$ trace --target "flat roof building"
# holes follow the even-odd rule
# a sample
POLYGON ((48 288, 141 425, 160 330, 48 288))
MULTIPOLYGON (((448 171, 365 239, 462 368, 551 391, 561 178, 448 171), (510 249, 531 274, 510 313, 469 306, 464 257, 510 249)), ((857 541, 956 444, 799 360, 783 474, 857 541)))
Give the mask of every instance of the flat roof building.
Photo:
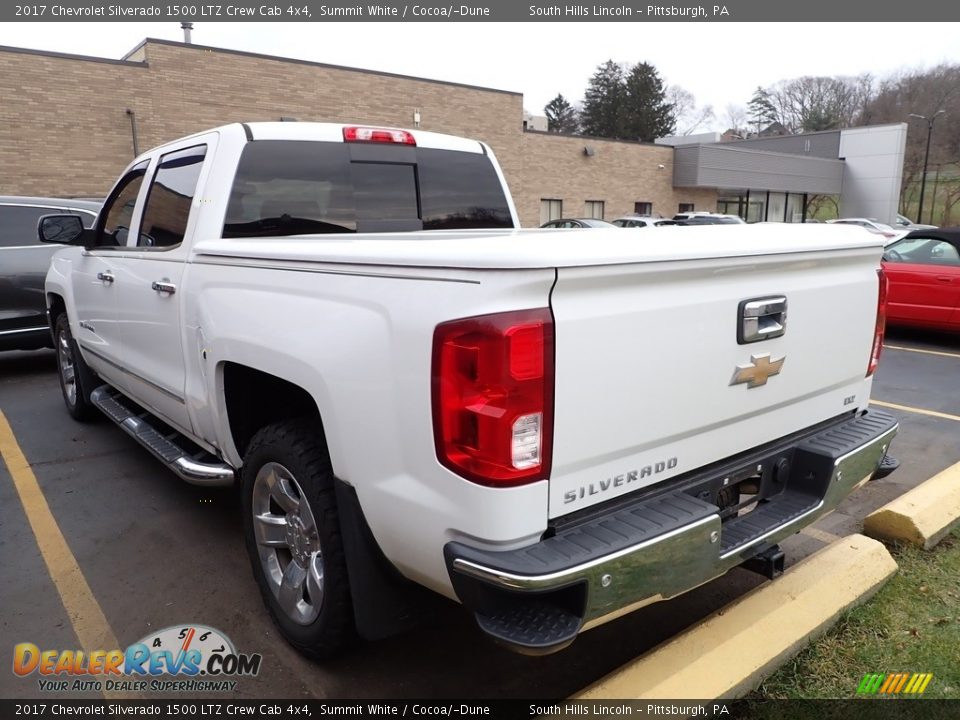
MULTIPOLYGON (((791 196, 801 192, 838 194, 851 207, 876 207, 871 216, 884 217, 889 200, 899 195, 899 174, 892 194, 895 147, 879 161, 867 151, 878 142, 885 147, 898 138, 872 128, 840 131, 843 149, 858 162, 831 157, 741 143, 687 145, 683 147, 562 135, 535 130, 540 119, 524 113, 522 94, 502 90, 148 38, 119 60, 0 46, 0 194, 101 197, 137 152, 185 135, 230 122, 290 119, 304 121, 353 122, 414 128, 478 138, 493 147, 508 182, 523 226, 535 226, 558 216, 614 218, 629 213, 672 215, 681 211, 731 209, 751 219, 795 219, 791 196), (784 212, 765 196, 761 218, 758 192, 784 192, 784 212), (882 194, 884 201, 875 204, 874 193, 882 194)), ((789 141, 788 137, 766 139, 761 142, 789 141)))

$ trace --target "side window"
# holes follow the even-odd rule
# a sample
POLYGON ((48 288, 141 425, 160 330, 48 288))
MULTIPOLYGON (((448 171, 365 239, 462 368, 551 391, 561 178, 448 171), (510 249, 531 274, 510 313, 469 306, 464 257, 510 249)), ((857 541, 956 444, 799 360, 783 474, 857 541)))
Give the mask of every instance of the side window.
POLYGON ((137 197, 139 193, 149 161, 144 161, 135 166, 131 170, 120 182, 105 202, 98 225, 96 240, 95 246, 106 248, 124 246, 129 232, 137 197))
POLYGON ((902 262, 931 265, 960 266, 960 254, 955 246, 944 241, 927 238, 906 238, 888 247, 884 255, 884 259, 889 262, 902 262))
POLYGON ((166 154, 161 157, 148 194, 137 244, 139 247, 158 248, 169 248, 180 244, 183 240, 189 218, 190 212, 207 146, 198 146, 166 154))
POLYGON ((937 241, 931 249, 931 258, 934 264, 951 265, 956 265, 960 264, 960 254, 955 246, 949 243, 941 241, 937 241))
POLYGON ((53 207, 44 208, 10 205, 0 205, 0 247, 10 247, 34 245, 39 244, 38 229, 39 218, 44 215, 63 212, 63 210, 53 207))

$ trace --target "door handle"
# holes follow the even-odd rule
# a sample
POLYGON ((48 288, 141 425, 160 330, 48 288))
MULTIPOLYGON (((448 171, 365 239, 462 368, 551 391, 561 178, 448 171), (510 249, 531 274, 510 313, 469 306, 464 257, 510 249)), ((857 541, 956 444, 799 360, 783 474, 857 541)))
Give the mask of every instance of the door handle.
POLYGON ((745 344, 779 337, 785 334, 785 330, 787 318, 787 298, 783 296, 771 296, 741 301, 739 305, 739 324, 737 330, 737 338, 738 344, 745 344))
POLYGON ((176 290, 176 286, 172 283, 165 279, 160 281, 154 281, 151 286, 153 290, 159 293, 165 293, 174 294, 176 290))
POLYGON ((936 276, 936 280, 940 282, 948 283, 952 282, 953 278, 950 276, 936 276))
POLYGON ((115 280, 115 276, 108 271, 106 272, 99 272, 97 275, 97 279, 105 283, 113 283, 115 280))

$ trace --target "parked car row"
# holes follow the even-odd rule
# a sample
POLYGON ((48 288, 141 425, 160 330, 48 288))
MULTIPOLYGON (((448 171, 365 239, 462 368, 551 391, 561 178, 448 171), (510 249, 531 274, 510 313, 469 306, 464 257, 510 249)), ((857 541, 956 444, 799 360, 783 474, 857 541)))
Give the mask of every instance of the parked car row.
MULTIPOLYGON (((43 282, 51 257, 60 246, 39 243, 36 226, 41 216, 49 214, 73 214, 80 217, 84 227, 91 227, 102 202, 92 199, 76 199, 0 196, 0 351, 18 349, 26 350, 53 346, 47 322, 43 282)), ((890 298, 889 323, 952 330, 960 329, 960 229, 915 224, 903 215, 897 215, 896 226, 882 223, 872 218, 841 218, 826 221, 831 224, 856 225, 888 239, 884 262, 889 284, 890 298)), ((738 224, 744 221, 735 216, 704 212, 680 213, 671 218, 631 215, 617 218, 611 222, 592 218, 557 219, 544 224, 542 228, 635 228, 711 224, 738 224)))
MULTIPOLYGON (((951 331, 960 330, 960 228, 937 228, 933 226, 915 226, 905 216, 897 215, 896 227, 868 218, 841 218, 826 221, 830 224, 858 226, 888 239, 883 264, 888 285, 888 301, 887 320, 890 324, 951 331)), ((552 221, 540 227, 563 228, 615 227, 626 228, 658 227, 668 225, 733 224, 743 223, 739 217, 714 213, 696 212, 675 215, 673 219, 655 218, 647 216, 625 216, 610 222, 594 219, 565 219, 552 221)))
POLYGON ((830 224, 852 225, 861 227, 872 233, 881 235, 890 240, 896 239, 904 233, 905 229, 896 229, 890 225, 880 222, 873 218, 839 218, 826 221, 830 224))
POLYGON ((613 226, 623 228, 644 228, 649 227, 727 224, 745 224, 739 216, 707 212, 690 212, 677 214, 671 219, 648 216, 632 215, 620 217, 610 222, 593 218, 565 218, 552 220, 541 225, 540 228, 564 229, 609 227, 613 226))
POLYGON ((57 198, 0 196, 0 351, 16 349, 33 349, 52 346, 51 334, 48 328, 44 290, 44 280, 52 256, 61 246, 40 244, 38 237, 38 221, 42 216, 52 214, 67 214, 79 216, 84 227, 91 227, 101 204, 95 201, 57 198))

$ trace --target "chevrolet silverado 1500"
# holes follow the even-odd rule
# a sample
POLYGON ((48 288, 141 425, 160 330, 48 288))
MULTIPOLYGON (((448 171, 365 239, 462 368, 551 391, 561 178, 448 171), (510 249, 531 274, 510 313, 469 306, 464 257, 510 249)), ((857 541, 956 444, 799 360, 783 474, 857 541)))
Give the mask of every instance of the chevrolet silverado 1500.
POLYGON ((246 546, 265 603, 287 640, 312 657, 330 657, 354 636, 381 637, 404 625, 425 588, 463 603, 486 634, 517 651, 542 654, 568 646, 579 632, 646 604, 678 595, 749 561, 774 575, 783 561, 777 543, 828 512, 876 472, 898 427, 893 417, 867 407, 882 338, 885 282, 880 271, 881 240, 855 229, 780 225, 663 228, 655 234, 623 230, 521 231, 499 165, 482 142, 418 131, 311 123, 251 123, 225 126, 164 145, 135 159, 112 189, 94 227, 85 231, 74 216, 48 216, 39 223, 42 239, 76 245, 55 255, 45 285, 65 404, 76 419, 103 412, 188 483, 240 486, 246 546))

